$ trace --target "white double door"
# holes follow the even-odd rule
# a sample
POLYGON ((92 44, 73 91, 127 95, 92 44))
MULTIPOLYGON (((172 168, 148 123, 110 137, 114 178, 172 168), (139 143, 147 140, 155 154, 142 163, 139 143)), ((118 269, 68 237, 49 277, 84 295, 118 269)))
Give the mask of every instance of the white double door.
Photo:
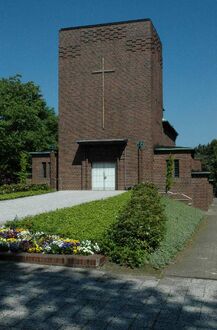
POLYGON ((92 165, 92 190, 115 190, 115 184, 116 178, 115 180, 116 172, 116 163, 114 162, 93 162, 92 165))

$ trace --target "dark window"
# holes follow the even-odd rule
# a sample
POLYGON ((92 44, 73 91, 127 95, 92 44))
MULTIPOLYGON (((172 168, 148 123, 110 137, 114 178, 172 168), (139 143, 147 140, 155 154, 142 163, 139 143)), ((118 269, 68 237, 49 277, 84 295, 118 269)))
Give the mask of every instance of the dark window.
MULTIPOLYGON (((178 178, 180 173, 179 172, 179 160, 175 159, 174 162, 174 171, 173 176, 177 178, 178 178)), ((168 160, 166 160, 167 166, 168 168, 168 160)))
POLYGON ((46 162, 42 162, 42 177, 45 178, 47 177, 47 171, 46 162))
POLYGON ((175 159, 174 162, 174 177, 179 177, 179 160, 175 159))

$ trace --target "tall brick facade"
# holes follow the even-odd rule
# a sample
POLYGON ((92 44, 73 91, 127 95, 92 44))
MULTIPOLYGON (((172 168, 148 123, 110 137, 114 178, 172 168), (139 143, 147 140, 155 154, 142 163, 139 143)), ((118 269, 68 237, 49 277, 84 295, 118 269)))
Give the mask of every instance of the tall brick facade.
MULTIPOLYGON (((68 28, 60 30, 59 39, 59 143, 57 176, 59 189, 74 189, 79 190, 94 189, 93 171, 98 166, 114 166, 115 180, 114 189, 125 189, 139 182, 148 181, 156 183, 160 189, 165 189, 166 162, 169 152, 156 152, 156 146, 175 148, 177 133, 168 121, 163 120, 162 79, 162 46, 158 35, 150 19, 140 20, 91 26, 68 28)), ((207 179, 202 178, 203 184, 199 185, 196 177, 192 178, 192 170, 201 171, 200 164, 194 160, 191 152, 183 149, 179 154, 180 164, 180 176, 173 188, 188 195, 193 199, 195 194, 193 186, 201 187, 208 183, 207 179)), ((197 202, 206 208, 211 197, 199 197, 207 201, 197 202)), ((37 163, 35 159, 35 165, 37 170, 37 163)))
POLYGON ((91 189, 91 166, 93 162, 106 162, 111 161, 116 163, 116 189, 124 189, 136 183, 140 180, 153 180, 153 145, 161 143, 163 135, 162 118, 162 53, 160 40, 150 20, 136 21, 77 28, 60 30, 59 60, 59 189, 91 189), (103 117, 103 106, 102 75, 93 72, 102 69, 102 59, 104 59, 105 70, 113 70, 105 74, 104 89, 104 128, 102 123, 103 117), (144 141, 144 148, 139 151, 137 145, 138 141, 144 141), (86 140, 91 142, 78 144, 77 140, 86 140), (127 143, 118 143, 118 140, 127 140, 127 143), (96 140, 95 145, 91 140, 96 140))

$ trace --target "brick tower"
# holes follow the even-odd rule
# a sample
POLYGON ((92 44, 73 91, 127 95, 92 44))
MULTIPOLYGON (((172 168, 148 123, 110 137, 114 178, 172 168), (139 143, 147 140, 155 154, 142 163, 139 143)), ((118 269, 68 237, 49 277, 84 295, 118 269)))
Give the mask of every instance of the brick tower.
MULTIPOLYGON (((154 146, 163 143, 164 136, 162 122, 162 65, 161 42, 150 19, 63 29, 60 32, 59 51, 59 189, 124 189, 141 181, 153 179, 153 166, 154 146)), ((175 144, 171 139, 170 144, 175 144)))

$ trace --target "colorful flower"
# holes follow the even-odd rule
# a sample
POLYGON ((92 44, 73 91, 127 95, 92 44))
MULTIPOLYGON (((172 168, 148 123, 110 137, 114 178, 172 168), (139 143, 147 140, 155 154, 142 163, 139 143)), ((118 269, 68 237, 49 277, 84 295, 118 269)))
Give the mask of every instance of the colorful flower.
POLYGON ((81 241, 68 238, 62 238, 57 235, 51 235, 41 232, 32 233, 28 230, 21 228, 16 228, 0 227, 0 252, 10 251, 13 252, 43 253, 56 254, 78 254, 89 255, 101 252, 98 244, 88 240, 81 241))

